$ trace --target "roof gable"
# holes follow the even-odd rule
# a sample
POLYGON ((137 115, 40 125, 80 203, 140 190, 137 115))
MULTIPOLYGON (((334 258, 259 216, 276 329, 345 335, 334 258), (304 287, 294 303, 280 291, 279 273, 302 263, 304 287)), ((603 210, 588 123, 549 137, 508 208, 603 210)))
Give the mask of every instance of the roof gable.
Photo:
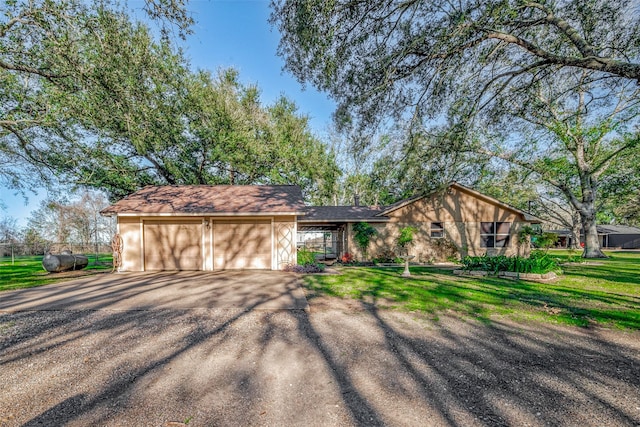
MULTIPOLYGON (((448 190, 455 189, 487 203, 491 204, 520 216, 526 221, 533 223, 541 223, 542 221, 538 218, 521 210, 500 201, 496 199, 457 183, 453 181, 447 188, 448 190)), ((438 190, 431 193, 423 195, 415 196, 398 202, 387 207, 376 215, 381 216, 386 216, 400 209, 410 205, 416 202, 424 199, 433 197, 438 194, 438 190)))
POLYGON ((181 186, 148 186, 130 195, 101 211, 102 215, 149 215, 160 214, 165 215, 180 214, 193 215, 198 214, 209 215, 232 214, 300 214, 304 206, 301 189, 297 186, 226 185, 185 185, 181 186))

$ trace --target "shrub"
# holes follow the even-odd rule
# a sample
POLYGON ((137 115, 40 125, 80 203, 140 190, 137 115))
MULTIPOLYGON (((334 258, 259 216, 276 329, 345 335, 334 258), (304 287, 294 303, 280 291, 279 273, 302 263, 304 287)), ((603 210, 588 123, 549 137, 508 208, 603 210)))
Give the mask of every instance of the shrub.
MULTIPOLYGON (((389 250, 385 250, 381 252, 380 252, 377 257, 372 260, 375 263, 394 263, 398 262, 397 260, 399 259, 393 251, 389 250)), ((402 260, 399 261, 402 262, 402 260)))
POLYGON ((472 256, 464 257, 461 262, 463 269, 467 271, 476 270, 487 271, 496 274, 501 271, 523 273, 529 273, 542 274, 559 270, 559 266, 555 260, 542 251, 533 251, 528 258, 517 256, 489 256, 485 255, 472 257, 472 256))
POLYGON ((314 253, 308 250, 304 247, 303 247, 298 250, 297 255, 297 264, 302 266, 311 264, 315 264, 315 257, 314 253))
POLYGON ((558 235, 554 233, 544 232, 539 228, 535 227, 528 226, 524 226, 518 234, 518 244, 526 244, 529 240, 533 247, 546 249, 547 250, 556 244, 558 240, 558 235))
POLYGON ((341 258, 341 262, 344 264, 348 264, 353 262, 354 261, 353 257, 350 253, 346 252, 348 253, 344 253, 341 258))
POLYGON ((285 266, 283 270, 287 272, 292 272, 300 274, 321 273, 325 271, 325 265, 320 263, 315 264, 297 265, 289 264, 285 266))

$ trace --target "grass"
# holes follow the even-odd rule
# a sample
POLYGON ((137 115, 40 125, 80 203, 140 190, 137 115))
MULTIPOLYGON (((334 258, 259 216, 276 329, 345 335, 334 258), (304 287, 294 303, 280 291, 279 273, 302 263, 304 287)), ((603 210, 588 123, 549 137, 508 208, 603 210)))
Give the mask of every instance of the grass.
MULTIPOLYGON (((33 287, 45 285, 57 282, 70 277, 65 277, 64 273, 49 273, 42 267, 42 256, 23 256, 17 257, 13 260, 9 257, 0 258, 0 291, 33 287)), ((97 262, 94 256, 89 256, 89 265, 81 271, 106 270, 112 269, 112 260, 111 255, 99 255, 97 262)))
MULTIPOLYGON (((472 317, 487 322, 502 316, 517 320, 535 320, 586 327, 594 325, 640 330, 640 252, 620 252, 607 252, 610 258, 602 260, 591 260, 587 263, 573 263, 563 266, 563 273, 556 283, 548 284, 502 279, 491 277, 464 277, 454 276, 451 271, 426 267, 411 267, 413 278, 400 278, 401 268, 342 268, 342 275, 317 275, 305 277, 306 285, 310 292, 310 297, 324 295, 355 299, 395 309, 430 313, 436 319, 440 314, 449 313, 472 317)), ((570 259, 571 253, 555 251, 551 254, 562 262, 570 259)))

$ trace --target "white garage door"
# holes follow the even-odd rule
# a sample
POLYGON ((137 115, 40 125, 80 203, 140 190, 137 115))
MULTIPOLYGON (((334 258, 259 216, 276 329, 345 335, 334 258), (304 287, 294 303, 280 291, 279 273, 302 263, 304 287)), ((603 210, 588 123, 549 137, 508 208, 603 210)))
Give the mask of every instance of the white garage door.
POLYGON ((202 270, 202 221, 182 221, 178 222, 154 221, 144 221, 144 248, 145 270, 202 270))
POLYGON ((214 269, 271 269, 272 247, 271 220, 264 220, 238 221, 214 221, 213 240, 214 269))

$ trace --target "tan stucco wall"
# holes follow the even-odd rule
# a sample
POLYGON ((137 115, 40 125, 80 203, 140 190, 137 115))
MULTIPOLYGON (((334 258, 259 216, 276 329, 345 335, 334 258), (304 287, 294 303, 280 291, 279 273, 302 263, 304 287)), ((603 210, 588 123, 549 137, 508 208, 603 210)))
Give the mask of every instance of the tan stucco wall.
MULTIPOLYGON (((378 231, 378 235, 373 239, 368 251, 369 259, 377 258, 388 254, 402 255, 396 244, 400 229, 411 225, 419 230, 414 234, 414 243, 409 249, 409 254, 416 257, 413 261, 422 262, 445 261, 447 256, 457 252, 457 256, 490 254, 488 255, 526 255, 529 251, 528 246, 520 247, 517 243, 517 234, 522 227, 529 224, 518 214, 458 189, 450 188, 448 192, 418 200, 389 214, 390 221, 386 223, 370 223, 378 231), (511 222, 510 239, 509 246, 502 248, 481 248, 480 231, 480 222, 511 222), (443 223, 445 239, 430 238, 431 222, 443 223), (456 250, 451 251, 454 245, 456 250)), ((348 225, 348 251, 357 259, 362 259, 362 253, 353 240, 352 224, 348 225)))
POLYGON ((120 267, 120 271, 143 271, 141 249, 142 251, 142 235, 140 218, 136 217, 118 217, 118 230, 123 242, 122 263, 120 267))

